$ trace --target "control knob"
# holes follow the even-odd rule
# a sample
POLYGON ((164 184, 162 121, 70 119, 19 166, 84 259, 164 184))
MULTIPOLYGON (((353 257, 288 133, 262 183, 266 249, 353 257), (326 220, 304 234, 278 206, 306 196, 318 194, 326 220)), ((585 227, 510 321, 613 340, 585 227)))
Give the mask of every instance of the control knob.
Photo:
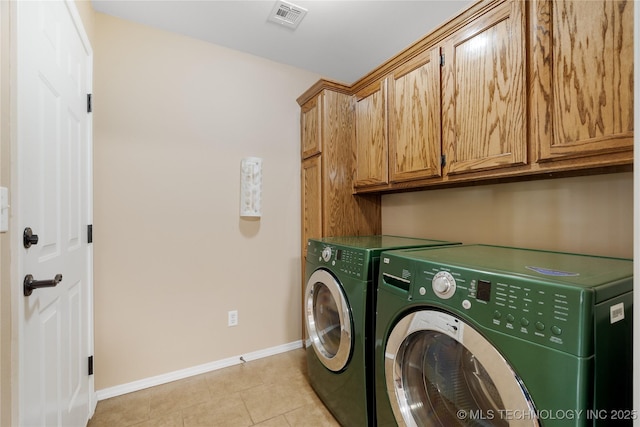
POLYGON ((451 298, 454 294, 456 289, 456 283, 454 278, 449 272, 445 271, 441 271, 436 274, 432 280, 432 287, 434 291, 437 296, 443 299, 447 299, 451 298))
POLYGON ((327 262, 331 259, 332 251, 330 247, 325 247, 322 252, 322 258, 323 258, 325 262, 327 262))

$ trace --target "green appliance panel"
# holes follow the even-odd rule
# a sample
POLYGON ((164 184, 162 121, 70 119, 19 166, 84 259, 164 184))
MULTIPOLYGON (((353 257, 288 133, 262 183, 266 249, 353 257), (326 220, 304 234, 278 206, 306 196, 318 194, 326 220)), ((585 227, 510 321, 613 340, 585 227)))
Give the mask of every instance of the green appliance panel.
MULTIPOLYGON (((388 403, 380 399, 386 392, 383 382, 384 343, 394 323, 407 313, 429 307, 446 311, 458 316, 479 330, 502 354, 522 380, 541 413, 543 426, 613 426, 611 417, 622 416, 631 408, 633 265, 632 260, 482 245, 463 245, 425 250, 417 249, 384 252, 381 256, 378 297, 378 323, 376 329, 376 385, 379 426, 395 425, 388 403), (432 284, 436 274, 445 274, 455 280, 455 292, 447 298, 440 298, 432 284)), ((631 412, 616 425, 630 425, 631 412)))
POLYGON ((401 259, 385 270, 386 282, 408 291, 408 300, 418 300, 430 297, 457 313, 473 320, 477 325, 581 357, 588 357, 594 353, 594 307, 605 296, 610 297, 632 289, 632 262, 627 260, 478 245, 471 245, 425 251, 421 250, 389 251, 385 256, 392 254, 401 259), (440 272, 447 272, 455 280, 455 293, 448 300, 437 297, 431 285, 434 278, 440 272))
POLYGON ((352 317, 353 347, 348 364, 341 372, 331 372, 318 360, 311 347, 307 346, 308 375, 314 389, 338 421, 344 426, 361 426, 374 425, 374 421, 373 338, 375 323, 375 297, 380 255, 384 250, 391 249, 427 247, 436 247, 446 245, 458 245, 458 243, 435 240, 384 235, 367 236, 328 237, 320 239, 309 239, 305 267, 305 282, 318 269, 328 270, 340 284, 348 301, 352 317))
POLYGON ((375 235, 373 236, 362 236, 328 237, 320 239, 312 239, 308 240, 307 260, 320 266, 324 266, 331 269, 335 274, 365 281, 377 279, 377 263, 381 252, 385 250, 422 247, 431 247, 447 245, 458 245, 458 243, 436 240, 384 235, 375 235))

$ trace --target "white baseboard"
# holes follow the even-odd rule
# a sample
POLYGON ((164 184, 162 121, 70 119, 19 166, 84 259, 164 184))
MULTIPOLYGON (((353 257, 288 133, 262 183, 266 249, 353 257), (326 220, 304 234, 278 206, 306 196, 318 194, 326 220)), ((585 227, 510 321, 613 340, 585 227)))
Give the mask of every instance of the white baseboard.
POLYGON ((228 358, 221 360, 200 365, 128 383, 96 391, 98 401, 159 385, 228 367, 242 363, 242 360, 247 361, 256 360, 262 358, 297 349, 302 347, 304 343, 300 340, 294 342, 228 358))

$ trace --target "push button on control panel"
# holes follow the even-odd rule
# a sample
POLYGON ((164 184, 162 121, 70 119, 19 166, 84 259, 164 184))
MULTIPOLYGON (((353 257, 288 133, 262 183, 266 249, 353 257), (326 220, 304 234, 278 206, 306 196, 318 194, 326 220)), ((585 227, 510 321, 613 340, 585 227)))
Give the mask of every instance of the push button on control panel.
POLYGON ((562 329, 560 327, 556 326, 552 326, 551 331, 554 335, 561 335, 562 331, 562 329))
POLYGON ((521 326, 525 327, 529 326, 530 323, 529 320, 523 317, 523 318, 520 319, 520 322, 521 326))
POLYGON ((537 321, 535 324, 536 329, 540 331, 542 331, 546 328, 545 327, 544 323, 537 321))

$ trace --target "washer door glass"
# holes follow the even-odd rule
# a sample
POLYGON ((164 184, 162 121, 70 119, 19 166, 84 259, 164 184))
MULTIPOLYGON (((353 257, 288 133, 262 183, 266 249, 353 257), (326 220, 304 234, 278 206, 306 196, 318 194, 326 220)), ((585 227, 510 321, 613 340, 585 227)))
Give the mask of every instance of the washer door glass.
POLYGON ((426 310, 407 315, 394 327, 387 343, 385 358, 385 371, 388 394, 398 425, 405 426, 539 426, 534 406, 523 384, 500 353, 477 331, 457 317, 436 310, 426 310))
POLYGON ((307 330, 311 344, 320 361, 329 369, 336 372, 342 370, 348 363, 352 348, 351 320, 349 306, 341 286, 335 277, 325 269, 317 269, 310 277, 307 283, 305 292, 306 316, 306 322, 307 330))

